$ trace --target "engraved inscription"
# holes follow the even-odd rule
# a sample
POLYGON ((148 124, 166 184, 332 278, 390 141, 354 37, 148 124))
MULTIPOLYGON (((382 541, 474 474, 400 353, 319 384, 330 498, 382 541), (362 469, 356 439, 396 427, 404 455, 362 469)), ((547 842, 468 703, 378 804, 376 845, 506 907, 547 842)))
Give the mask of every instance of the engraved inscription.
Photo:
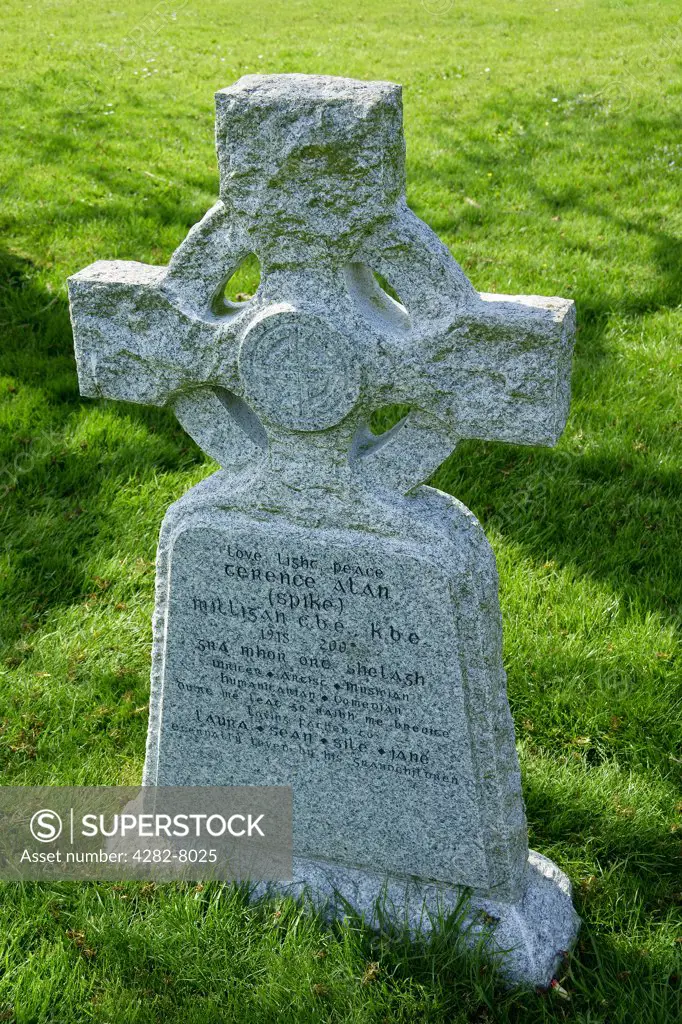
MULTIPOLYGON (((250 536, 226 536, 210 529, 188 529, 176 539, 172 561, 161 745, 173 745, 173 762, 185 765, 188 780, 203 782, 203 773, 226 784, 291 784, 304 851, 359 864, 372 856, 372 829, 377 830, 380 803, 357 801, 363 787, 377 795, 386 784, 399 791, 397 816, 394 803, 382 830, 398 827, 420 835, 411 837, 431 865, 431 876, 447 879, 455 843, 471 844, 472 873, 482 856, 473 771, 448 582, 437 567, 382 547, 344 549, 316 538, 301 544, 296 529, 278 532, 255 528, 250 536), (175 583, 173 563, 184 567, 175 583)), ((408 848, 395 847, 389 856, 394 870, 405 869, 413 859, 408 848)))

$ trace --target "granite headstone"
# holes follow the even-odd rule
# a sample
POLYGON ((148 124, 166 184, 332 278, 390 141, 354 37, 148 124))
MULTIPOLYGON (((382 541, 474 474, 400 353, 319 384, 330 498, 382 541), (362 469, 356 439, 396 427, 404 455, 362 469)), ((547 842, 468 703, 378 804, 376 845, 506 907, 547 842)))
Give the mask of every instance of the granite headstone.
POLYGON ((478 294, 436 235, 406 207, 401 91, 395 84, 303 75, 248 76, 216 95, 220 200, 189 233, 166 267, 98 261, 68 281, 81 393, 172 407, 186 430, 223 467, 170 506, 162 527, 158 555, 150 720, 144 780, 147 784, 293 785, 295 876, 291 889, 340 907, 339 895, 372 918, 379 896, 416 929, 436 910, 448 912, 469 889, 473 937, 488 920, 490 950, 506 950, 501 966, 509 981, 546 985, 578 930, 567 878, 553 863, 528 849, 519 772, 501 654, 501 625, 494 555, 474 515, 455 499, 422 484, 463 437, 552 446, 566 423, 575 317, 573 303, 564 299, 478 294), (261 261, 258 293, 241 304, 225 300, 225 284, 250 253, 261 261), (368 427, 373 411, 392 403, 410 408, 392 429, 378 436, 368 427), (401 302, 381 287, 387 280, 401 302))

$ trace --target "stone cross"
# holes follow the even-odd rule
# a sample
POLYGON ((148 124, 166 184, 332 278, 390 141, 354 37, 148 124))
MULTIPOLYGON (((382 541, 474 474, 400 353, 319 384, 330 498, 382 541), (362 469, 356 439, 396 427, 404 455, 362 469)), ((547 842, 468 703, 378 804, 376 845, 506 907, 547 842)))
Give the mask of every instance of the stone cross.
POLYGON ((573 302, 556 298, 478 294, 440 240, 406 205, 401 90, 391 83, 297 75, 251 76, 216 94, 220 200, 190 232, 165 268, 121 261, 97 262, 69 279, 69 290, 81 393, 171 407, 187 431, 223 467, 169 508, 159 542, 151 707, 145 778, 147 784, 292 784, 295 804, 295 892, 305 886, 321 900, 339 892, 369 914, 383 890, 416 927, 422 908, 453 907, 465 887, 471 891, 472 935, 482 926, 479 911, 495 921, 490 948, 508 950, 501 967, 510 980, 546 984, 578 928, 567 879, 554 864, 529 850, 501 653, 501 630, 494 556, 474 516, 453 498, 421 485, 464 437, 552 446, 566 423, 575 319, 573 302), (257 294, 243 303, 225 300, 225 284, 251 253, 261 262, 257 294), (374 410, 395 403, 410 409, 394 428, 377 437, 368 426, 374 410))

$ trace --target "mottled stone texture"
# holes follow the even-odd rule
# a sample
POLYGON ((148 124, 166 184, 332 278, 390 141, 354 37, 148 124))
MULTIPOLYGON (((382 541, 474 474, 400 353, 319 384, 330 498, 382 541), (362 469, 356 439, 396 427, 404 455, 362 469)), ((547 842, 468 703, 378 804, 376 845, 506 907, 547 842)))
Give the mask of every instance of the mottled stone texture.
POLYGON ((417 927, 425 909, 454 907, 466 888, 477 932, 483 912, 496 922, 489 941, 510 981, 545 985, 578 930, 567 880, 554 865, 528 850, 520 781, 501 656, 501 626, 494 557, 478 522, 458 501, 421 484, 464 437, 526 444, 555 444, 567 418, 575 307, 566 299, 478 294, 436 236, 405 205, 401 89, 393 84, 298 75, 248 76, 217 94, 217 146, 221 177, 220 200, 190 232, 166 268, 119 262, 97 262, 68 281, 81 393, 173 407, 184 428, 223 467, 170 507, 159 542, 150 721, 145 777, 146 784, 293 784, 295 887, 338 910, 337 892, 370 916, 385 883, 397 915, 417 927), (242 304, 224 300, 224 284, 249 253, 257 254, 263 271, 258 292, 242 304), (402 402, 411 410, 394 429, 377 438, 367 426, 373 409, 402 402), (384 292, 374 271, 390 282, 401 302, 384 292))
POLYGON ((244 77, 234 86, 217 93, 216 135, 221 179, 220 196, 233 214, 240 219, 255 245, 267 251, 268 264, 288 269, 294 261, 306 266, 328 263, 328 251, 345 249, 348 260, 372 226, 392 216, 394 206, 405 192, 401 91, 395 84, 301 75, 279 76, 253 76, 244 77))

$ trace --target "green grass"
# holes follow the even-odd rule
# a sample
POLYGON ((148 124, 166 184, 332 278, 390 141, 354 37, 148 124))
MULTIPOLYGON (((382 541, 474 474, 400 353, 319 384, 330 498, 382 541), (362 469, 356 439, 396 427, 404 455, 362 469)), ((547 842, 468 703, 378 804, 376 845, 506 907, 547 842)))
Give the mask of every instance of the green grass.
MULTIPOLYGON (((214 3, 100 5, 87 0, 33 6, 6 0, 3 12, 7 66, 2 85, 0 364, 0 637, 0 760, 5 784, 136 783, 140 779, 146 727, 154 550, 164 508, 213 467, 165 411, 79 399, 65 293, 65 277, 99 257, 163 263, 218 194, 211 95, 246 71, 305 71, 391 79, 404 83, 409 202, 448 244, 479 290, 569 296, 577 301, 579 324, 571 418, 559 447, 551 451, 468 441, 438 472, 434 482, 463 500, 483 522, 499 562, 510 699, 517 729, 532 843, 570 873, 584 926, 573 958, 561 978, 564 992, 505 994, 491 973, 460 954, 452 933, 419 946, 398 935, 373 936, 357 922, 332 928, 289 904, 252 904, 226 886, 3 885, 0 891, 0 1020, 11 1022, 302 1022, 674 1022, 680 1015, 680 724, 682 265, 680 102, 682 91, 682 21, 676 0, 641 3, 606 0, 459 0, 440 15, 437 0, 214 3)), ((254 266, 234 284, 234 292, 251 290, 254 266)))

